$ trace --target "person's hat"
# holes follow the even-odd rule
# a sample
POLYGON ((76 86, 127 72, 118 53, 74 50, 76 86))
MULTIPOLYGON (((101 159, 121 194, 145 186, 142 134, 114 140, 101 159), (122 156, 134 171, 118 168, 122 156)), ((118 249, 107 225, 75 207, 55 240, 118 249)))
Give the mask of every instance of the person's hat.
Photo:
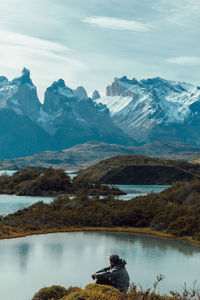
POLYGON ((118 255, 114 254, 112 254, 112 256, 111 254, 109 258, 112 262, 117 263, 119 260, 120 259, 118 255))

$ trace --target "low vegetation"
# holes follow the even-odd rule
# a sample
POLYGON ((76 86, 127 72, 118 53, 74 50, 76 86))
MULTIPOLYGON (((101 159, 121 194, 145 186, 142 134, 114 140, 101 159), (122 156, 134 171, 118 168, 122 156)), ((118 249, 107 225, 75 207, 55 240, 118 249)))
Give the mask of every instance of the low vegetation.
POLYGON ((53 286, 48 288, 44 288, 35 294, 32 300, 52 300, 50 299, 59 300, 120 300, 195 300, 200 299, 200 293, 199 289, 195 286, 189 291, 185 286, 182 293, 175 292, 171 291, 168 293, 171 295, 160 295, 156 290, 158 284, 163 278, 161 274, 157 279, 152 288, 148 288, 145 290, 141 288, 138 289, 136 285, 132 284, 128 292, 127 293, 123 293, 111 286, 95 284, 90 284, 85 287, 85 290, 78 287, 71 287, 67 289, 57 286, 53 286))
POLYGON ((97 195, 120 194, 124 194, 119 189, 106 186, 98 183, 94 184, 90 182, 85 178, 80 181, 71 181, 69 176, 65 172, 63 169, 55 169, 51 168, 46 169, 32 168, 27 168, 23 170, 19 171, 15 173, 11 176, 5 174, 0 177, 0 194, 11 194, 33 196, 53 196, 61 194, 73 194, 80 193, 85 190, 91 195, 97 195))
POLYGON ((36 232, 59 231, 68 227, 79 228, 85 227, 102 228, 111 228, 120 227, 124 229, 129 228, 150 228, 149 230, 162 233, 163 235, 168 234, 178 237, 200 241, 200 181, 193 181, 189 182, 177 182, 169 188, 158 194, 153 193, 146 196, 141 196, 128 201, 117 200, 111 195, 103 197, 96 196, 90 197, 86 190, 80 190, 72 199, 65 195, 59 196, 56 200, 49 204, 39 202, 27 208, 18 211, 3 218, 0 222, 0 235, 3 237, 8 236, 18 232, 32 233, 36 232))

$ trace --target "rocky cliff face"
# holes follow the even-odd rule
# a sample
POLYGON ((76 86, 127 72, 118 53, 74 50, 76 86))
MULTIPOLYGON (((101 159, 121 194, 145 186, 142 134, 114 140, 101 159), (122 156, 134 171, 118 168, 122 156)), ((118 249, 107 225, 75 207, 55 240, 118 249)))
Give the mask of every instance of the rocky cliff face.
POLYGON ((193 85, 184 83, 167 80, 158 77, 139 81, 135 79, 130 80, 125 77, 119 79, 115 79, 112 85, 107 87, 107 96, 96 100, 96 102, 105 104, 109 109, 114 123, 138 142, 143 143, 151 142, 156 140, 165 141, 173 141, 186 143, 194 145, 200 145, 200 134, 197 128, 200 128, 200 88, 193 85))
POLYGON ((45 94, 45 99, 43 107, 41 111, 41 116, 38 120, 40 126, 53 135, 59 148, 69 147, 81 142, 82 143, 91 140, 97 140, 106 142, 124 144, 128 145, 133 144, 133 141, 118 128, 113 124, 110 118, 109 112, 106 106, 102 104, 97 104, 87 97, 87 94, 83 87, 79 87, 75 90, 72 90, 67 87, 62 79, 57 82, 54 82, 50 88, 48 88, 45 94), (43 119, 42 116, 46 116, 43 119))
POLYGON ((92 100, 94 100, 94 101, 100 98, 101 97, 99 91, 95 90, 92 95, 92 100))
POLYGON ((7 78, 1 76, 0 83, 0 108, 4 108, 11 109, 17 113, 22 115, 26 115, 32 119, 36 118, 39 112, 41 105, 37 95, 37 91, 30 78, 30 72, 25 67, 22 72, 22 76, 14 79, 10 82, 7 78))
POLYGON ((38 98, 36 88, 31 80, 29 70, 24 68, 20 77, 10 81, 4 76, 0 77, 0 113, 1 117, 0 124, 0 158, 9 158, 33 154, 38 151, 45 150, 58 150, 70 147, 78 143, 82 143, 92 140, 96 140, 111 143, 130 145, 134 144, 134 141, 120 129, 115 126, 110 118, 109 111, 105 105, 96 103, 91 100, 82 86, 74 90, 67 87, 62 79, 55 82, 46 90, 44 104, 41 104, 38 98))

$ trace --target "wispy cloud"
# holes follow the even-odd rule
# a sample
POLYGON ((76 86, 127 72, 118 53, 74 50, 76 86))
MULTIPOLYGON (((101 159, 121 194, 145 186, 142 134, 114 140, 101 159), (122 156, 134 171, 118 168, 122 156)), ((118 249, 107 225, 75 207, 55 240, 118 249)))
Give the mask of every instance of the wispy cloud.
POLYGON ((31 49, 37 51, 43 51, 47 53, 47 54, 51 52, 63 53, 67 51, 71 51, 73 50, 69 48, 58 43, 38 38, 29 36, 28 35, 11 32, 4 30, 0 30, 0 35, 1 45, 9 47, 10 46, 14 46, 22 48, 31 49))
POLYGON ((200 65, 200 57, 186 56, 180 56, 178 57, 172 57, 167 59, 167 61, 174 64, 183 65, 200 65))
POLYGON ((165 0, 159 0, 159 4, 153 6, 154 9, 160 12, 167 21, 178 25, 187 26, 188 22, 191 23, 194 19, 198 18, 199 20, 200 8, 200 1, 198 0, 175 0, 171 1, 165 0))
POLYGON ((40 98, 43 98, 43 92, 55 79, 61 77, 67 80, 70 80, 70 85, 74 83, 75 74, 88 69, 86 65, 77 59, 70 57, 75 51, 58 43, 22 34, 1 30, 0 31, 0 38, 1 42, 0 47, 0 55, 1 59, 0 63, 1 75, 5 75, 12 78, 13 73, 17 75, 23 66, 30 68, 33 80, 39 89, 40 98))
POLYGON ((104 28, 116 30, 125 30, 141 32, 148 31, 151 29, 151 25, 149 24, 144 23, 132 20, 129 20, 111 17, 98 16, 94 16, 92 17, 88 17, 82 20, 84 21, 84 22, 98 26, 104 28))

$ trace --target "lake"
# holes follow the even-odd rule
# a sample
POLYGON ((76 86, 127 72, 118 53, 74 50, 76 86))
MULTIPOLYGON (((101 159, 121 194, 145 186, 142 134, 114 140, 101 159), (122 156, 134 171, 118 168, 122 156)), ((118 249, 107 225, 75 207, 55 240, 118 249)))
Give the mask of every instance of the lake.
MULTIPOLYGON (((6 215, 27 207, 39 201, 43 201, 45 203, 50 203, 55 199, 52 197, 40 197, 24 196, 8 195, 0 194, 0 215, 6 215)), ((140 196, 149 194, 149 193, 153 192, 157 193, 162 191, 163 190, 169 186, 159 186, 153 185, 155 186, 147 185, 149 186, 135 185, 115 185, 113 186, 117 187, 123 191, 124 191, 128 194, 124 195, 116 196, 117 199, 128 200, 140 195, 140 196)))
POLYGON ((0 170, 0 176, 5 174, 10 176, 17 172, 17 170, 0 170))
MULTIPOLYGON (((39 201, 43 201, 45 203, 50 203, 52 202, 54 198, 50 197, 38 197, 24 196, 8 195, 0 194, 0 215, 6 215, 27 207, 39 201)), ((165 189, 169 187, 170 186, 152 185, 110 185, 118 188, 128 194, 124 195, 116 196, 117 199, 124 200, 128 200, 138 196, 146 195, 152 192, 157 193, 158 193, 165 189)), ((15 170, 0 170, 0 176, 3 174, 11 175, 17 171, 15 170)), ((76 171, 74 170, 70 170, 72 171, 66 171, 66 172, 71 178, 72 180, 76 175, 76 171)))
POLYGON ((152 193, 158 193, 171 186, 167 185, 116 185, 113 184, 109 186, 111 186, 119 188, 122 191, 126 192, 128 194, 118 196, 115 198, 122 200, 129 200, 133 198, 139 196, 143 196, 152 193))
POLYGON ((20 209, 26 208, 39 201, 43 201, 45 203, 50 203, 55 199, 52 197, 40 197, 24 196, 8 195, 0 194, 0 215, 6 215, 14 212, 20 209))
POLYGON ((90 275, 101 268, 108 265, 108 261, 107 254, 116 253, 127 260, 127 269, 131 277, 131 281, 137 284, 141 284, 143 288, 151 287, 157 275, 161 274, 165 275, 165 279, 159 285, 161 293, 168 292, 169 289, 180 290, 184 282, 188 282, 188 286, 192 286, 192 282, 196 279, 200 283, 200 248, 183 242, 136 234, 96 232, 75 232, 73 233, 61 233, 40 235, 8 240, 0 240, 0 299, 9 300, 13 299, 18 300, 27 300, 31 299, 34 293, 42 287, 57 284, 68 288, 70 285, 83 287, 87 284, 92 282, 90 275))

